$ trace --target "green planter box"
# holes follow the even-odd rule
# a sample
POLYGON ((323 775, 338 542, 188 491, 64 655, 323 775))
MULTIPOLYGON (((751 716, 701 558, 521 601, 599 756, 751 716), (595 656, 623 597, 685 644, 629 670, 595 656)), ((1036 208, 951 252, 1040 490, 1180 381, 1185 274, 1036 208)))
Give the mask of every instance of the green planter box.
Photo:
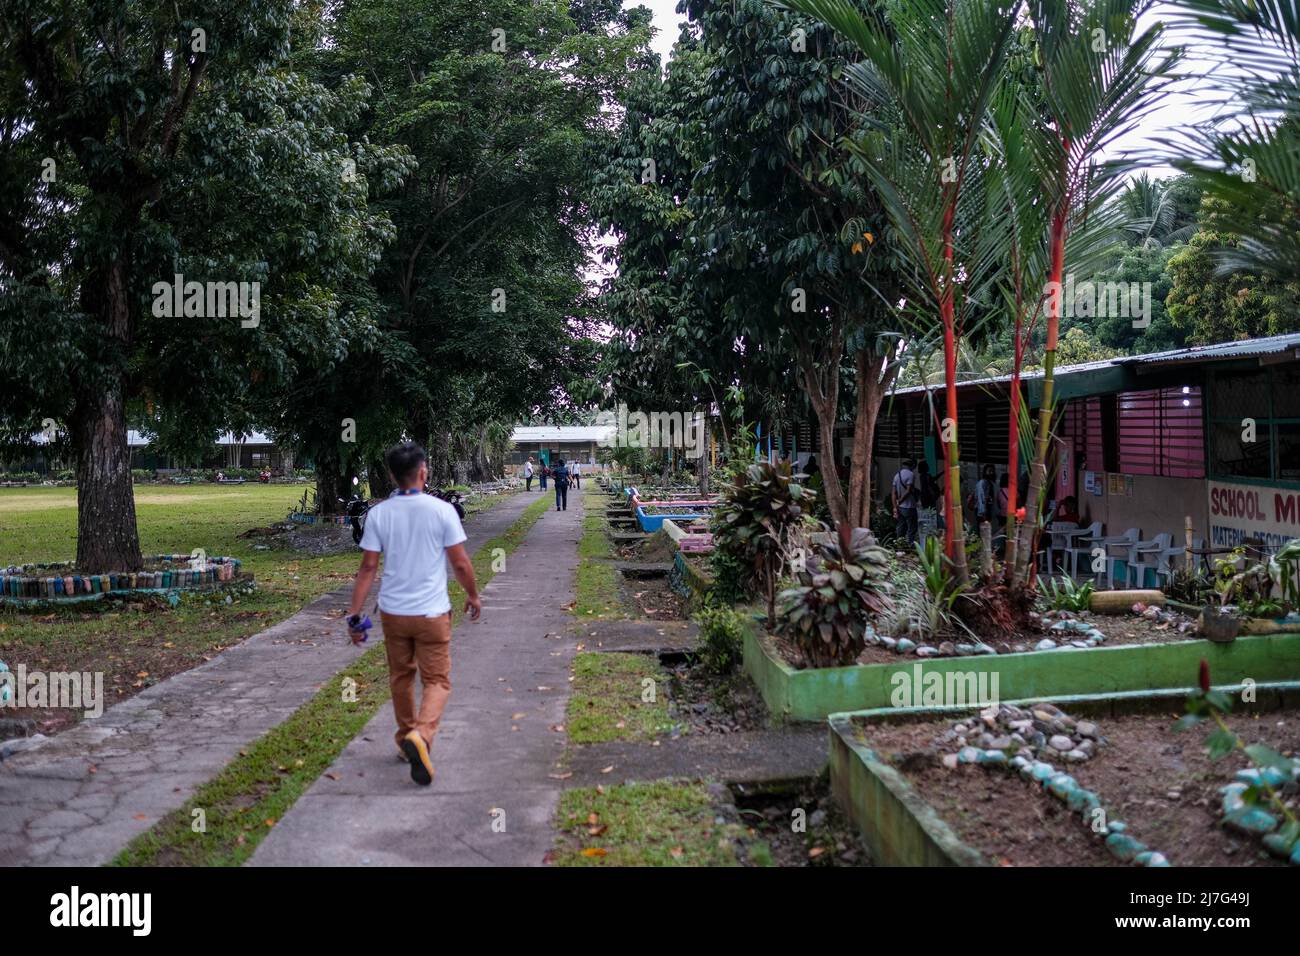
MULTIPOLYGON (((981 853, 963 842, 903 774, 881 759, 871 745, 871 723, 950 716, 956 718, 973 710, 969 707, 942 707, 934 708, 880 708, 829 716, 829 768, 832 793, 857 827, 878 866, 981 866, 992 865, 981 853), (865 728, 858 721, 867 721, 865 728)), ((1191 687, 1152 692, 1053 696, 1050 700, 1073 715, 1105 716, 1145 709, 1178 712, 1191 687)), ((1295 702, 1300 696, 1300 682, 1257 683, 1258 701, 1295 702)), ((1002 702, 1025 706, 1048 698, 1040 696, 1002 702)), ((1239 690, 1239 686, 1229 684, 1219 688, 1239 690)))
POLYGON ((1207 659, 1216 680, 1231 683, 1249 678, 1257 682, 1300 680, 1300 633, 1246 636, 1226 645, 1198 639, 1155 645, 1105 647, 980 656, 919 659, 913 656, 898 656, 899 662, 797 670, 781 659, 770 639, 757 625, 749 626, 744 637, 744 666, 775 718, 789 720, 821 720, 834 713, 890 707, 895 688, 894 675, 939 672, 983 673, 997 678, 997 695, 1004 700, 1187 687, 1195 678, 1200 659, 1207 659))

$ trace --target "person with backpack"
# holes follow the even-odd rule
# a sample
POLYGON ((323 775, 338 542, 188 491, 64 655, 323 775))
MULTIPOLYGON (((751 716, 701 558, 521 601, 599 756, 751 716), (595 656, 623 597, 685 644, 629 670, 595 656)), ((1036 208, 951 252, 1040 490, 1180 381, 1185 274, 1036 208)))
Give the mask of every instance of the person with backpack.
POLYGON ((903 459, 899 470, 894 477, 892 485, 892 494, 893 514, 896 521, 896 535, 900 538, 905 538, 910 545, 915 545, 917 541, 919 522, 918 518, 919 494, 915 469, 917 463, 912 459, 903 459))
POLYGON ((567 492, 569 485, 569 472, 565 465, 565 460, 560 458, 551 473, 555 488, 556 506, 557 512, 567 509, 567 492))

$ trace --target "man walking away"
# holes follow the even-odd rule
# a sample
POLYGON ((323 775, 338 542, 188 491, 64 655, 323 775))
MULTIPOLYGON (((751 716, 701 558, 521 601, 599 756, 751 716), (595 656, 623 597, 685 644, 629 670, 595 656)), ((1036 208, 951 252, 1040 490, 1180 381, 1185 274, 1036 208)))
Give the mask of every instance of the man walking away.
POLYGON ((465 609, 475 621, 482 609, 472 565, 463 545, 466 536, 453 506, 422 491, 428 479, 427 455, 421 446, 407 441, 390 449, 385 457, 397 490, 386 500, 373 507, 367 516, 361 547, 365 551, 356 579, 347 623, 353 644, 364 642, 367 633, 359 629, 361 609, 375 577, 381 553, 385 556, 379 601, 399 750, 410 763, 411 778, 418 784, 430 785, 434 772, 429 752, 450 692, 450 603, 447 588, 447 563, 467 595, 465 609), (414 696, 414 680, 418 670, 423 690, 417 709, 414 696))
POLYGON ((564 459, 559 459, 556 466, 552 471, 552 477, 555 487, 556 511, 567 510, 567 492, 569 484, 569 472, 565 465, 564 459))
POLYGON ((524 468, 524 475, 526 486, 526 492, 531 492, 531 485, 534 478, 534 470, 531 455, 526 462, 524 468))
POLYGON ((909 458, 903 460, 900 468, 893 480, 892 492, 893 512, 896 522, 896 535, 900 538, 905 538, 910 546, 917 543, 919 492, 916 486, 915 461, 909 458))

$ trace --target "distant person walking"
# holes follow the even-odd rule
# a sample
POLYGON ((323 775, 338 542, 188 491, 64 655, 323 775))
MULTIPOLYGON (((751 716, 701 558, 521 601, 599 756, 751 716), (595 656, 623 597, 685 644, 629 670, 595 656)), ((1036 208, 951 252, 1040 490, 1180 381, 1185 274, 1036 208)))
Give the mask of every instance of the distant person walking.
POLYGON ((552 472, 552 476, 554 484, 557 512, 567 509, 567 492, 569 485, 569 471, 565 464, 564 459, 560 458, 552 472))
POLYGON ((919 505, 919 492, 914 460, 909 458, 903 460, 900 467, 893 480, 891 493, 894 517, 896 521, 896 535, 900 538, 905 538, 910 545, 915 545, 917 541, 919 521, 918 509, 919 505))
POLYGON ((570 463, 569 468, 570 475, 575 489, 580 489, 580 463, 576 460, 570 463))
POLYGON ((388 666, 398 748, 409 763, 412 781, 428 786, 435 773, 429 752, 450 693, 451 608, 447 588, 447 564, 466 593, 465 611, 476 621, 482 610, 474 570, 464 547, 466 536, 453 505, 422 491, 428 479, 427 455, 422 447, 409 441, 389 449, 385 460, 398 490, 369 510, 361 543, 364 554, 355 581, 347 622, 352 643, 361 644, 367 636, 359 615, 377 573, 381 552, 384 565, 378 602, 388 666), (413 684, 418 670, 423 690, 417 709, 413 684))
POLYGON ((550 474, 550 467, 544 460, 540 466, 539 476, 540 480, 540 490, 544 492, 547 488, 548 475, 550 474))
POLYGON ((531 492, 531 485, 534 478, 534 469, 531 455, 524 465, 524 476, 526 484, 526 492, 531 492))

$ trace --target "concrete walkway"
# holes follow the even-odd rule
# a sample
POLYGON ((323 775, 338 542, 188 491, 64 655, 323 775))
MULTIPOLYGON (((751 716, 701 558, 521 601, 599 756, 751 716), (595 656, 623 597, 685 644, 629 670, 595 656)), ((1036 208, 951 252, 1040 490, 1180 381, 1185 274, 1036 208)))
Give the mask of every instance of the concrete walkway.
POLYGON ((390 704, 385 706, 275 826, 256 851, 249 865, 540 865, 554 840, 551 820, 561 791, 557 765, 565 749, 564 717, 573 647, 569 612, 581 530, 582 494, 572 491, 567 512, 548 510, 484 591, 484 616, 476 623, 464 621, 454 629, 452 649, 452 694, 431 753, 437 776, 428 789, 413 783, 393 744, 394 721, 390 704))
MULTIPOLYGON (((0 865, 99 865, 111 859, 130 840, 185 803, 196 788, 217 774, 242 748, 276 726, 318 691, 322 684, 362 653, 347 641, 337 618, 351 596, 349 587, 316 600, 285 621, 220 654, 210 662, 170 678, 66 732, 0 762, 0 865)), ((535 498, 522 493, 465 522, 470 551, 505 530, 535 498)), ((392 747, 386 731, 384 752, 391 757, 392 747)))

